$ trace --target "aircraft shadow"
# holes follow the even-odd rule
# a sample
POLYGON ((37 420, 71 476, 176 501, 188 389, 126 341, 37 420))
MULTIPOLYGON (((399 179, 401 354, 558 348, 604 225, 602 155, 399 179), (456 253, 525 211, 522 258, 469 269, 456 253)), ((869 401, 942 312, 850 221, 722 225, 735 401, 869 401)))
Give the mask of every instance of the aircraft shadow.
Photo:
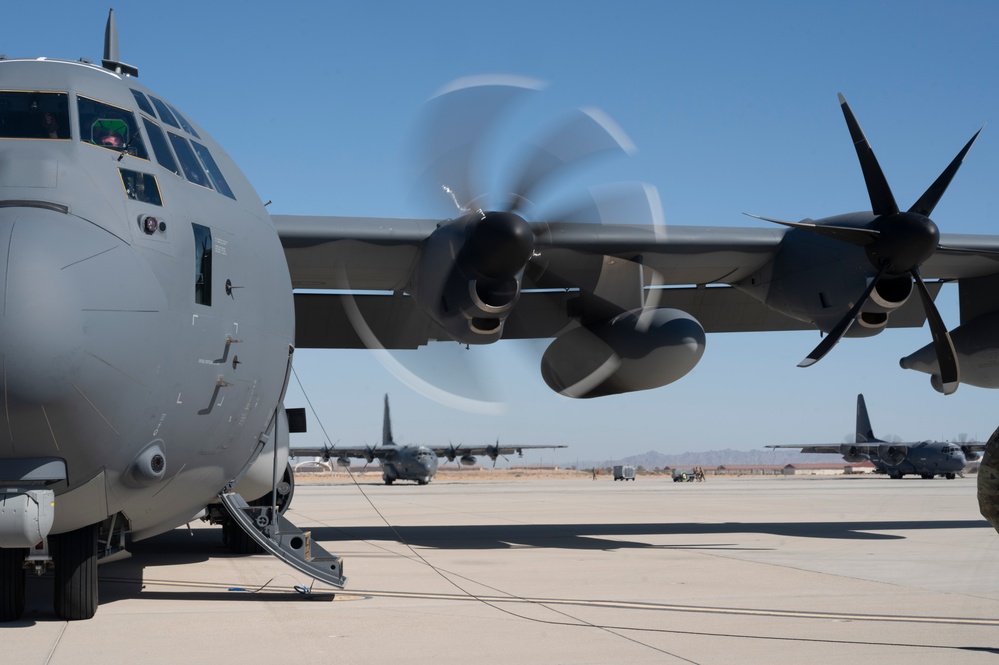
MULTIPOLYGON (((705 523, 573 524, 535 525, 497 525, 317 527, 311 529, 313 537, 322 542, 354 540, 371 541, 392 541, 436 549, 503 549, 515 547, 539 547, 584 550, 608 550, 634 548, 670 548, 672 545, 656 545, 624 539, 643 536, 704 536, 766 534, 784 537, 865 540, 896 540, 906 536, 884 531, 992 528, 985 520, 931 521, 810 522, 730 523, 711 524, 705 523)), ((741 549, 733 544, 715 543, 701 545, 685 543, 675 547, 741 549)))
MULTIPOLYGON (((325 543, 344 541, 388 541, 435 549, 480 550, 532 547, 603 551, 644 548, 685 549, 757 550, 766 548, 740 546, 737 542, 712 542, 654 545, 638 539, 650 536, 700 536, 706 538, 729 535, 766 534, 784 537, 867 540, 892 540, 906 537, 892 531, 992 528, 986 520, 933 521, 899 521, 838 522, 684 523, 402 526, 311 527, 313 539, 325 543)), ((179 529, 131 545, 129 558, 100 566, 100 595, 102 604, 133 598, 196 600, 266 600, 272 602, 295 602, 332 599, 332 594, 252 593, 253 589, 179 589, 175 591, 152 591, 144 588, 144 576, 157 567, 197 563, 212 558, 231 558, 249 556, 234 554, 222 544, 220 529, 179 529)), ((11 627, 56 619, 50 605, 43 602, 26 608, 24 620, 6 625, 11 627)), ((27 585, 51 587, 51 574, 38 578, 29 574, 27 585)), ((51 598, 50 592, 28 594, 29 598, 51 598)))

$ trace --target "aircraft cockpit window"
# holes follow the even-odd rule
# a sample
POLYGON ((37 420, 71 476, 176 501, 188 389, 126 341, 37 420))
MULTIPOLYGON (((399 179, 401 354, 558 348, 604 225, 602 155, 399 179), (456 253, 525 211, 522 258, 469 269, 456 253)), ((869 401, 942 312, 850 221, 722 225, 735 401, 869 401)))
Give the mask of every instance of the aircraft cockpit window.
POLYGON ((208 149, 204 145, 191 141, 196 153, 203 163, 208 174, 217 191, 230 198, 236 199, 232 191, 208 149))
POLYGON ((131 199, 159 206, 162 206, 162 201, 156 179, 153 175, 120 168, 119 170, 127 196, 131 199))
POLYGON ((196 138, 200 138, 199 134, 195 130, 181 113, 173 105, 168 105, 176 118, 180 123, 185 131, 196 138))
POLYGON ((154 122, 143 116, 143 121, 153 152, 158 163, 165 168, 181 176, 180 169, 170 150, 166 138, 162 129, 154 122))
POLYGON ((193 183, 211 189, 211 185, 200 163, 194 153, 187 139, 172 132, 167 132, 171 143, 183 169, 186 178, 193 183))
POLYGON ((70 139, 70 127, 68 93, 23 92, 19 91, 2 91, 0 95, 0 138, 33 139, 70 139))
POLYGON ((141 92, 134 89, 130 89, 136 102, 141 110, 149 116, 155 116, 152 106, 146 96, 141 92))
POLYGON ((80 96, 77 96, 81 141, 134 156, 143 159, 149 158, 132 111, 80 96))
POLYGON ((210 306, 211 302, 212 264, 213 247, 211 229, 205 226, 194 223, 192 225, 194 234, 195 254, 195 303, 210 306))
POLYGON ((156 97, 150 96, 150 98, 158 113, 161 120, 166 123, 180 130, 181 126, 167 105, 156 97))

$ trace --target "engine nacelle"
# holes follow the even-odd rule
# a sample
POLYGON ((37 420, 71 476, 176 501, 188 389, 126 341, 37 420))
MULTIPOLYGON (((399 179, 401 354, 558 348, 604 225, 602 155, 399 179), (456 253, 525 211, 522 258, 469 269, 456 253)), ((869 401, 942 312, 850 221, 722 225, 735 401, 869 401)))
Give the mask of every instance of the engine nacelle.
POLYGON ((904 461, 907 455, 907 448, 903 445, 883 443, 878 446, 878 455, 881 461, 887 465, 891 466, 895 466, 904 461))
POLYGON ((413 294, 422 309, 454 339, 464 344, 482 344, 496 342, 502 335, 503 325, 519 298, 523 272, 534 248, 534 236, 530 225, 515 213, 478 211, 438 227, 426 241, 417 270, 414 274, 413 294))
MULTIPOLYGON (((959 326, 950 333, 955 349, 960 369, 960 383, 986 388, 999 388, 999 312, 992 312, 978 317, 959 326)), ((931 343, 899 361, 903 369, 913 369, 931 375, 931 384, 938 392, 942 392, 939 370, 935 349, 931 343)))
POLYGON ((879 332, 887 325, 889 314, 903 305, 912 293, 914 286, 912 279, 907 275, 889 278, 882 278, 861 310, 856 319, 857 326, 862 330, 852 330, 854 337, 863 337, 870 336, 879 332))
POLYGON ((677 380, 687 374, 701 360, 705 345, 704 329, 696 319, 681 310, 663 308, 651 310, 632 310, 592 329, 582 326, 570 330, 553 341, 544 354, 541 365, 542 377, 551 389, 568 397, 587 398, 657 388, 677 380))
MULTIPOLYGON (((792 229, 782 237, 780 250, 772 262, 753 275, 739 282, 736 286, 774 310, 797 320, 814 324, 825 333, 830 332, 849 311, 877 273, 864 247, 844 242, 833 242, 807 231, 792 229)), ((907 303, 914 289, 912 278, 905 274, 882 278, 847 333, 846 337, 869 337, 879 333, 886 327, 890 313, 907 303)), ((815 223, 846 227, 867 227, 873 220, 871 213, 852 213, 816 221, 815 223)))
POLYGON ((840 453, 847 462, 856 463, 864 462, 870 459, 868 455, 860 450, 856 445, 845 444, 840 446, 840 453))

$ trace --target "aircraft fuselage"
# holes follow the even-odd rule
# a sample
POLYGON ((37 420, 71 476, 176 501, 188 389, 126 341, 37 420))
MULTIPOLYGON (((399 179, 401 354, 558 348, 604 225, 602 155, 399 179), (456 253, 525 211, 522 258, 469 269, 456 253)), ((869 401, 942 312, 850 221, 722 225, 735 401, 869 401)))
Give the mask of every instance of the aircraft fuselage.
POLYGON ((66 479, 56 484, 54 533, 67 532, 121 513, 136 539, 156 534, 189 520, 245 467, 258 447, 275 440, 273 429, 287 380, 295 326, 291 285, 281 245, 260 199, 228 155, 200 128, 133 78, 85 62, 39 60, 0 60, 0 238, 4 267, 0 274, 0 345, 3 409, 0 413, 0 471, 5 461, 51 457, 65 460, 66 479))
POLYGON ((438 466, 438 458, 430 449, 424 446, 399 446, 395 452, 382 460, 383 478, 388 485, 397 480, 410 480, 426 485, 436 474, 438 466))
POLYGON ((897 463, 892 463, 873 454, 870 458, 878 473, 886 474, 892 477, 901 477, 905 475, 919 475, 927 478, 941 475, 951 478, 963 472, 968 463, 967 457, 958 445, 944 442, 925 441, 920 443, 906 445, 906 457, 897 463))

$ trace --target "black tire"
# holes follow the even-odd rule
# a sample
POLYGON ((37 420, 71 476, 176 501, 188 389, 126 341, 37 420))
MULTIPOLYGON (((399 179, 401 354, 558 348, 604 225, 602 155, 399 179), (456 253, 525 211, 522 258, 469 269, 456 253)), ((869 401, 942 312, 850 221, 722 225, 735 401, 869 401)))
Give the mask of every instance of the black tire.
POLYGON ((28 550, 23 548, 0 548, 0 602, 0 622, 9 622, 18 620, 23 614, 25 603, 25 572, 22 565, 28 550))
POLYGON ((52 549, 54 568, 54 598, 55 612, 58 617, 67 621, 86 620, 92 618, 96 613, 98 602, 97 546, 98 538, 98 525, 95 524, 51 537, 50 542, 52 549))
MULTIPOLYGON (((266 550, 244 530, 231 515, 227 515, 227 519, 223 524, 223 544, 235 554, 244 555, 261 554, 266 550)), ((271 503, 271 494, 269 493, 263 496, 248 502, 248 506, 259 507, 268 507, 271 503)))
POLYGON ((246 555, 259 554, 264 552, 264 548, 246 532, 240 525, 230 518, 223 525, 223 543, 235 554, 246 555))

